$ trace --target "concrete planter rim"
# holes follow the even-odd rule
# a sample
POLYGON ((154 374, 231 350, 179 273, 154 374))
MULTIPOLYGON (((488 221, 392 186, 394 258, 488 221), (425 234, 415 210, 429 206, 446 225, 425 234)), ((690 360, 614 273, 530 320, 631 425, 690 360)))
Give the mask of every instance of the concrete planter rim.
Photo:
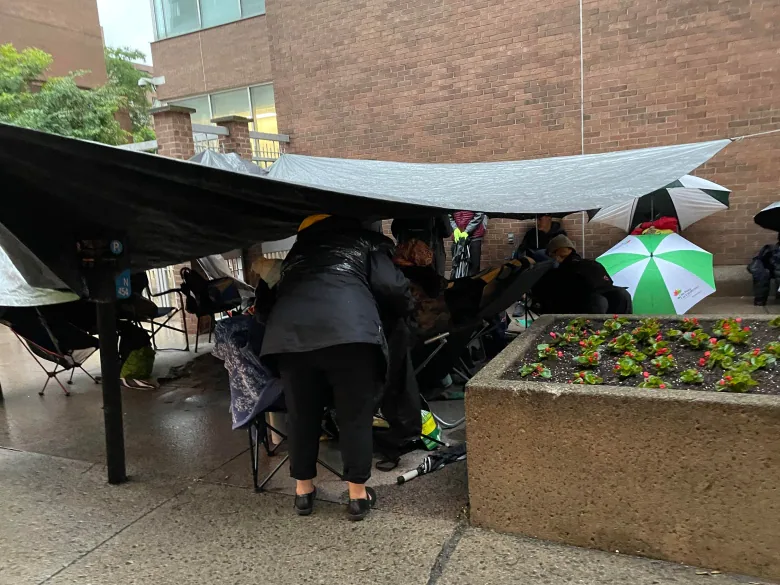
MULTIPOLYGON (((580 385, 532 380, 509 380, 502 377, 531 347, 536 345, 542 332, 555 322, 566 321, 579 317, 597 320, 611 318, 613 315, 588 315, 562 314, 560 315, 544 315, 538 319, 503 351, 486 366, 468 383, 467 388, 478 388, 514 393, 546 393, 556 396, 570 395, 600 397, 626 397, 636 400, 670 400, 684 402, 717 403, 780 409, 780 396, 773 395, 721 392, 714 390, 664 389, 654 389, 609 385, 580 385)), ((713 321, 725 318, 733 318, 735 314, 721 315, 682 315, 631 315, 621 316, 635 322, 651 316, 660 320, 690 318, 697 318, 703 321, 713 321)), ((777 316, 771 315, 749 315, 746 320, 768 322, 777 316)))

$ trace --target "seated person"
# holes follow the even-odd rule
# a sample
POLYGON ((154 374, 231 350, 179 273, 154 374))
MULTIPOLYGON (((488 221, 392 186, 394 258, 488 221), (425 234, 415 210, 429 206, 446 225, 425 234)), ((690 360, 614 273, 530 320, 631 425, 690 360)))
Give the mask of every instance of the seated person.
MULTIPOLYGON (((567 235, 566 231, 562 229, 560 222, 554 221, 551 215, 546 214, 537 217, 536 222, 536 227, 527 231, 523 238, 518 250, 524 252, 540 250, 545 250, 552 239, 559 235, 567 235)), ((541 258, 534 258, 540 261, 541 258)), ((523 254, 518 254, 517 257, 523 254)))
POLYGON ((534 296, 540 303, 544 313, 627 314, 633 313, 631 295, 624 288, 616 287, 605 268, 597 261, 584 259, 576 252, 573 242, 566 235, 558 235, 549 242, 546 252, 560 265, 544 275, 533 289, 534 296))

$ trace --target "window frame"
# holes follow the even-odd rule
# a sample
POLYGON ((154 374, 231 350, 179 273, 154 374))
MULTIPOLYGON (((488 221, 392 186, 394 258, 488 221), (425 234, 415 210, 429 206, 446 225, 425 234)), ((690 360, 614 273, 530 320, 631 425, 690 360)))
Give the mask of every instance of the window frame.
MULTIPOLYGON (((188 100, 206 97, 209 107, 209 125, 216 125, 210 122, 210 120, 214 118, 213 113, 212 96, 244 89, 246 91, 251 115, 250 122, 255 126, 254 106, 251 89, 253 88, 267 86, 273 86, 273 81, 256 84, 242 88, 227 89, 213 92, 188 96, 168 101, 173 105, 177 102, 184 100, 188 100)), ((274 112, 276 111, 275 96, 274 92, 274 112)))
MULTIPOLYGON (((197 5, 198 23, 198 28, 192 31, 176 34, 168 35, 164 17, 165 15, 165 8, 164 4, 165 0, 160 0, 160 8, 162 13, 162 27, 160 27, 158 19, 158 12, 155 5, 155 0, 149 0, 150 7, 153 20, 153 29, 155 42, 186 35, 205 30, 248 19, 267 15, 265 10, 261 13, 248 16, 245 16, 241 0, 235 0, 238 5, 240 17, 236 20, 232 20, 224 23, 204 27, 203 25, 201 0, 195 0, 197 5), (166 35, 161 37, 159 34, 160 28, 166 32, 166 35)), ((195 98, 200 96, 191 96, 195 98)))

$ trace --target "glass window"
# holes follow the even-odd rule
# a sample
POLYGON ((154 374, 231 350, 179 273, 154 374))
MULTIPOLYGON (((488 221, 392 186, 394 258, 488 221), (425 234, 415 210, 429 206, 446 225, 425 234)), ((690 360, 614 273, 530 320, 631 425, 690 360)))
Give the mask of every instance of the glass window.
POLYGON ((241 5, 242 17, 246 18, 247 17, 265 14, 265 0, 241 0, 241 5))
POLYGON ((154 17, 156 29, 156 38, 161 39, 166 38, 165 21, 164 17, 163 4, 162 0, 154 0, 154 17))
MULTIPOLYGON (((170 36, 182 34, 194 31, 200 29, 200 21, 198 13, 198 4, 197 0, 158 0, 155 4, 158 19, 160 16, 159 12, 162 12, 165 36, 170 36), (161 11, 157 9, 157 4, 160 4, 161 11)), ((161 27, 158 21, 157 26, 159 31, 161 27)))
POLYGON ((211 95, 213 118, 233 115, 242 116, 247 118, 251 118, 251 114, 249 104, 249 97, 246 88, 211 95))
POLYGON ((271 133, 276 134, 278 131, 273 88, 272 83, 260 86, 252 87, 250 90, 253 109, 254 129, 259 132, 271 133))
POLYGON ((238 20, 242 17, 238 0, 200 0, 201 6, 201 11, 202 27, 210 27, 219 25, 238 20))
POLYGON ((197 111, 191 115, 191 122, 194 124, 210 124, 211 117, 209 109, 209 105, 208 96, 201 96, 197 97, 180 100, 171 101, 170 104, 193 108, 197 111))

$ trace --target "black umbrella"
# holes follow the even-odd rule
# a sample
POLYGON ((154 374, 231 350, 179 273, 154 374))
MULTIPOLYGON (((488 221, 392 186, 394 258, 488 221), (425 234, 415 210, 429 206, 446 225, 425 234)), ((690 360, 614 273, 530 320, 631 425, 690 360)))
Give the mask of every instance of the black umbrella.
POLYGON ((431 454, 427 456, 419 466, 415 469, 398 476, 397 481, 399 485, 409 481, 419 476, 436 471, 451 463, 464 460, 466 459, 466 442, 462 444, 451 446, 431 454))
POLYGON ((780 202, 775 202, 764 209, 754 216, 754 222, 761 227, 770 230, 780 232, 780 202))

